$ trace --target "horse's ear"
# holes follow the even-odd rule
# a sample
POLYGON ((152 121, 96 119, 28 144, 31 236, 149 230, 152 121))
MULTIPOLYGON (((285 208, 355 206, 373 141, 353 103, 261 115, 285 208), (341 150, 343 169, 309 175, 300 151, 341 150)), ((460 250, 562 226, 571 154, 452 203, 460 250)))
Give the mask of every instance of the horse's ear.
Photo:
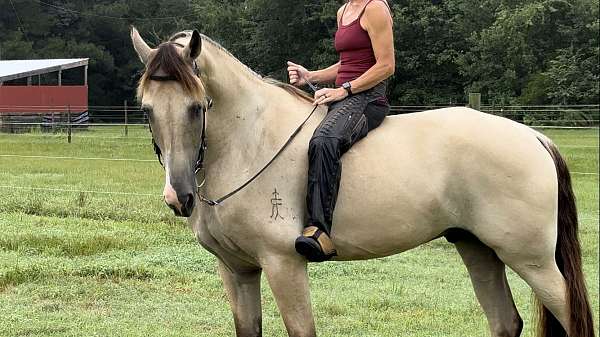
POLYGON ((149 56, 152 50, 146 43, 142 38, 139 33, 135 27, 131 26, 131 37, 134 49, 135 49, 142 63, 147 64, 149 56))
POLYGON ((194 60, 200 55, 202 46, 202 40, 200 34, 197 30, 192 31, 192 36, 189 43, 185 48, 184 53, 185 56, 190 58, 190 59, 194 60))

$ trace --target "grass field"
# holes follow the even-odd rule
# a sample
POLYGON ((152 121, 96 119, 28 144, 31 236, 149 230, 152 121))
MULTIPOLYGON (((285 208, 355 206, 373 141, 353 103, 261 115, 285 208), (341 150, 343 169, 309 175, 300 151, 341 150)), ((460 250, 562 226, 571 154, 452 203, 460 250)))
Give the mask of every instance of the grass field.
MULTIPOLYGON (((216 272, 215 258, 196 244, 184 221, 174 217, 161 200, 163 173, 153 154, 147 129, 131 129, 128 138, 114 138, 122 135, 119 129, 108 128, 75 134, 73 144, 67 144, 65 135, 50 136, 33 133, 22 135, 0 135, 0 336, 234 336, 233 323, 224 292, 216 272), (58 157, 115 158, 133 158, 150 161, 122 161, 24 158, 37 155, 58 157), (72 190, 125 192, 138 195, 103 194, 26 189, 30 187, 72 190)), ((313 304, 319 336, 439 336, 449 337, 488 336, 487 324, 476 300, 465 268, 452 245, 443 240, 438 240, 403 254, 371 261, 310 265, 313 304)), ((598 134, 598 130, 543 131, 559 144, 570 165, 580 213, 585 272, 595 317, 598 317, 599 293, 599 255, 598 134)), ((524 336, 532 336, 531 314, 532 302, 529 287, 511 271, 509 277, 517 305, 526 325, 524 336)), ((263 318, 264 336, 287 336, 269 289, 264 282, 263 318)))

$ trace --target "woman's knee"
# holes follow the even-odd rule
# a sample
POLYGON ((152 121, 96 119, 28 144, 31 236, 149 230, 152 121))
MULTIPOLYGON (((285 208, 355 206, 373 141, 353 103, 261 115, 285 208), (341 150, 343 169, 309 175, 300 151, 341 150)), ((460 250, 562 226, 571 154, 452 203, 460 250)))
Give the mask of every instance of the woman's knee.
POLYGON ((320 153, 336 153, 339 149, 339 140, 335 137, 317 136, 313 136, 309 143, 309 154, 320 153))

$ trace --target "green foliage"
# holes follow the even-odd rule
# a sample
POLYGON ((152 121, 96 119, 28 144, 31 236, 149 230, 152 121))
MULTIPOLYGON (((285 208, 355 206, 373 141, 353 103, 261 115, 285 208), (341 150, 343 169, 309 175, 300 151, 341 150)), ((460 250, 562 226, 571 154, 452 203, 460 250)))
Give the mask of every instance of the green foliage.
POLYGON ((598 95, 599 67, 598 62, 599 58, 598 47, 593 48, 586 56, 586 50, 576 50, 572 47, 559 50, 556 57, 549 61, 549 66, 545 75, 551 83, 546 96, 555 103, 566 104, 576 104, 580 102, 598 102, 598 95))
POLYGON ((525 105, 542 105, 551 103, 548 97, 548 91, 551 85, 551 81, 545 73, 538 73, 531 76, 524 89, 523 89, 521 97, 519 99, 519 103, 525 105))
MULTIPOLYGON (((428 104, 466 101, 466 93, 473 91, 482 92, 484 101, 496 102, 598 104, 598 0, 463 0, 443 1, 437 5, 421 0, 395 0, 393 4, 397 74, 390 80, 389 94, 392 103, 409 104, 428 104)), ((43 1, 13 0, 19 21, 8 0, 0 1, 0 44, 0 59, 67 57, 90 57, 90 103, 96 105, 121 104, 123 99, 133 101, 135 85, 141 66, 129 43, 129 26, 134 23, 151 45, 156 45, 176 31, 195 28, 221 43, 242 61, 261 74, 285 80, 285 61, 291 60, 313 69, 329 66, 339 60, 332 43, 336 27, 336 11, 343 2, 339 0, 241 0, 211 1, 207 0, 139 1, 128 0, 68 1, 51 0, 43 1)))
POLYGON ((589 54, 590 45, 598 46, 597 33, 594 41, 590 32, 594 30, 592 23, 597 21, 597 16, 581 15, 582 6, 589 5, 595 1, 570 2, 550 0, 546 1, 528 1, 516 7, 506 7, 501 9, 492 25, 471 37, 474 47, 471 51, 467 52, 461 60, 463 68, 471 83, 467 88, 482 91, 486 97, 500 97, 510 100, 521 95, 521 102, 540 101, 546 103, 556 103, 591 104, 599 101, 590 94, 584 95, 574 92, 582 88, 573 81, 593 82, 597 81, 598 69, 592 69, 588 74, 580 74, 580 78, 573 76, 583 65, 580 59, 573 57, 567 58, 566 51, 589 54), (559 81, 561 88, 555 88, 559 81), (545 95, 540 94, 542 90, 546 91, 545 95), (535 92, 535 97, 529 97, 535 92))

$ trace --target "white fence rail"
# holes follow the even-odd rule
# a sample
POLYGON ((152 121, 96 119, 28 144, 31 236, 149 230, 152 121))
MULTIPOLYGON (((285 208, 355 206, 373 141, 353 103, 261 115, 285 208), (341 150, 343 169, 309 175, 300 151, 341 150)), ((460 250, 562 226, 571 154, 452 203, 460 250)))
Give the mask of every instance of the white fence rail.
MULTIPOLYGON (((128 135, 129 127, 146 126, 148 121, 146 116, 139 106, 93 106, 85 107, 63 106, 42 106, 18 107, 21 111, 25 109, 31 111, 27 113, 13 113, 14 107, 0 105, 0 133, 25 134, 38 131, 48 134, 57 133, 67 133, 70 138, 73 133, 83 133, 93 128, 106 127, 117 127, 122 128, 124 137, 128 135), (84 119, 77 119, 80 114, 70 114, 71 110, 80 110, 86 108, 84 119)), ((481 111, 505 117, 533 127, 546 128, 598 128, 600 124, 600 106, 596 105, 534 105, 527 106, 519 105, 481 105, 481 111)), ((450 105, 394 105, 390 107, 390 114, 402 114, 449 107, 464 106, 466 104, 454 104, 450 105)))

